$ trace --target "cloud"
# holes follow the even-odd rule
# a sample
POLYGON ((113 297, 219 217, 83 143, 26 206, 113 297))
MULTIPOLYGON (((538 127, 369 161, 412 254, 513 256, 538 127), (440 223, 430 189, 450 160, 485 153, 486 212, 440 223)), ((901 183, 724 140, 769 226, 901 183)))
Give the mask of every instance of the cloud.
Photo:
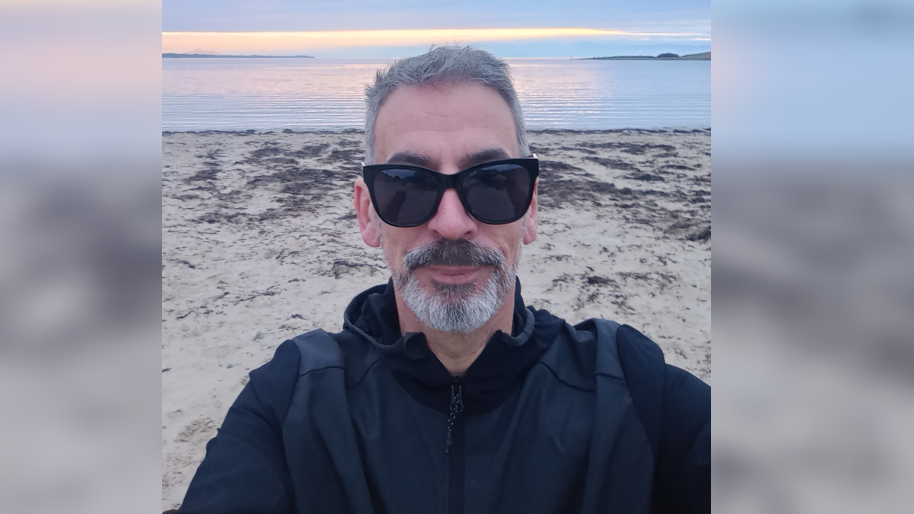
POLYGON ((487 28, 451 29, 366 30, 271 32, 162 32, 162 52, 187 52, 195 48, 206 48, 219 53, 232 54, 262 53, 287 54, 337 48, 405 46, 441 44, 458 42, 467 44, 487 42, 552 40, 573 41, 588 40, 683 40, 709 37, 710 34, 695 32, 646 32, 604 29, 566 27, 562 28, 487 28))

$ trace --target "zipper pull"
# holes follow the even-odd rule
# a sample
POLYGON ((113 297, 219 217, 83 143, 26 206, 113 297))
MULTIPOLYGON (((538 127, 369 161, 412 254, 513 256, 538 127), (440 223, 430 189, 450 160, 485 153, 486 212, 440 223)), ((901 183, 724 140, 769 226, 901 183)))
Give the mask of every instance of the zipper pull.
POLYGON ((462 390, 462 386, 459 382, 459 379, 455 379, 451 387, 450 410, 447 427, 447 437, 446 441, 445 454, 449 454, 449 449, 452 444, 452 429, 458 414, 463 411, 462 390))
POLYGON ((464 408, 462 397, 462 385, 458 382, 456 385, 456 393, 453 385, 451 386, 452 396, 452 409, 455 409, 456 413, 461 413, 464 408))

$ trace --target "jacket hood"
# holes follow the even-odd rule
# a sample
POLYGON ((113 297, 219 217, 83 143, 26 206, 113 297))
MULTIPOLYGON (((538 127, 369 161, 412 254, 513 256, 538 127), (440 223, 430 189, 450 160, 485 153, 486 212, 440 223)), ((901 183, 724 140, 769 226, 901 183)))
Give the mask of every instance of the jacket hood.
POLYGON ((344 315, 344 329, 360 336, 364 343, 383 353, 385 361, 401 385, 417 400, 437 410, 447 412, 451 386, 458 382, 462 387, 466 414, 471 415, 487 412, 505 401, 520 385, 526 373, 552 343, 565 322, 545 311, 525 307, 521 294, 521 286, 518 279, 515 284, 514 311, 512 334, 496 331, 480 354, 463 376, 456 378, 451 375, 430 349, 423 333, 401 333, 393 283, 390 279, 387 284, 373 287, 356 296, 347 308, 344 315))

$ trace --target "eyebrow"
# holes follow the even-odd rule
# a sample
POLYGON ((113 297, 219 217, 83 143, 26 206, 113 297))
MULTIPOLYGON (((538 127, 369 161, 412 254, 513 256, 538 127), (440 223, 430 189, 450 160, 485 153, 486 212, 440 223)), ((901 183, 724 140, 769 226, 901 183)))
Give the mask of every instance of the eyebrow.
POLYGON ((492 161, 507 159, 512 158, 505 150, 498 148, 491 148, 483 150, 462 158, 459 163, 460 169, 466 169, 472 166, 492 161))
POLYGON ((387 163, 390 164, 409 164, 417 166, 429 168, 433 163, 431 159, 411 152, 397 152, 388 158, 387 163))
MULTIPOLYGON (((461 158, 459 162, 459 166, 461 170, 466 169, 475 165, 487 162, 512 158, 510 154, 504 150, 499 148, 489 148, 461 158)), ((436 163, 430 158, 410 152, 397 152, 388 158, 387 164, 408 164, 423 167, 430 169, 434 169, 436 163)))

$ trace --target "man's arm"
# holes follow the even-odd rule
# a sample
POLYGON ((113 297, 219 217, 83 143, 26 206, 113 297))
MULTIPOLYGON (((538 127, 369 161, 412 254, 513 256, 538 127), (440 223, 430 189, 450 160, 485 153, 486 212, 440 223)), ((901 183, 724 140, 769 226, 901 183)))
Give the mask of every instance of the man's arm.
POLYGON ((250 380, 229 410, 217 436, 208 442, 205 457, 196 472, 178 512, 183 514, 278 513, 293 512, 292 488, 285 464, 281 427, 290 404, 298 374, 300 354, 295 344, 288 340, 278 347, 273 359, 262 367, 250 373, 250 380))

